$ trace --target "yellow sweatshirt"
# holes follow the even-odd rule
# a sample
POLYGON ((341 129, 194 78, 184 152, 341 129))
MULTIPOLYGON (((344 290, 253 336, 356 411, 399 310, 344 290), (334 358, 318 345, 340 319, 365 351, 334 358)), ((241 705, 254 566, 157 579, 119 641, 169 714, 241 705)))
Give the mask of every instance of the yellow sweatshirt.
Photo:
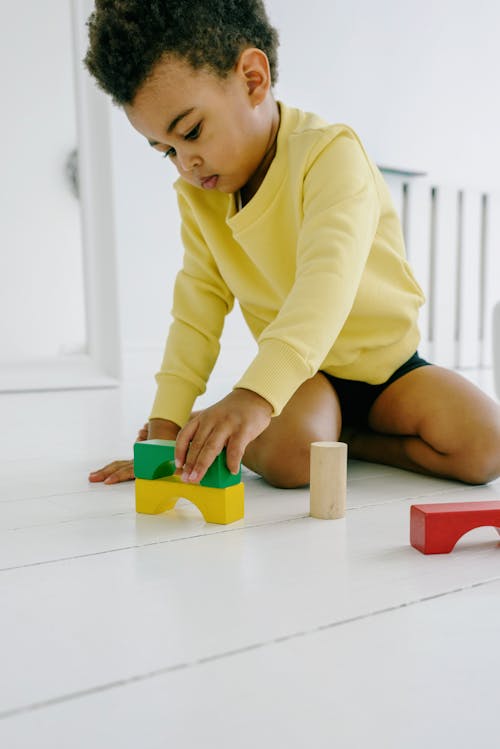
POLYGON ((196 397, 203 393, 219 352, 219 341, 225 317, 237 299, 250 330, 259 345, 257 355, 235 386, 255 391, 271 403, 277 416, 299 386, 319 370, 344 378, 380 384, 416 351, 420 339, 416 319, 424 297, 406 260, 401 226, 386 184, 353 130, 344 125, 329 125, 317 116, 280 104, 281 118, 276 155, 256 195, 238 212, 234 195, 195 188, 180 178, 175 184, 182 221, 182 238, 185 250, 183 266, 176 279, 171 324, 161 368, 156 377, 158 388, 150 418, 167 418, 182 426, 187 421, 196 397))

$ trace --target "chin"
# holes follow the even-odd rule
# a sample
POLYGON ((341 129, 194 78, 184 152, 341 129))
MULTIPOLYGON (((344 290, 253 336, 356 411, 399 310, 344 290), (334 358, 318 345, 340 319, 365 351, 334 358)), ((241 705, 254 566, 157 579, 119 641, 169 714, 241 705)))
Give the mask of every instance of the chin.
POLYGON ((219 192, 225 194, 231 194, 238 190, 239 188, 235 186, 226 180, 219 177, 218 183, 215 189, 215 192, 219 192))

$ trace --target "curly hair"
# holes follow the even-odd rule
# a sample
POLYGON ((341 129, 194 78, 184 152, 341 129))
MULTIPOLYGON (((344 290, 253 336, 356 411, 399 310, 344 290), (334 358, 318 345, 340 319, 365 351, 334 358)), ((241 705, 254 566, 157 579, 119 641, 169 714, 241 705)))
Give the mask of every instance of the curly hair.
POLYGON ((195 69, 207 69, 222 78, 227 78, 245 47, 256 47, 265 52, 269 60, 272 83, 277 81, 277 49, 279 45, 278 31, 271 26, 262 0, 96 0, 95 7, 87 22, 89 30, 89 48, 83 62, 98 84, 119 106, 132 103, 138 90, 151 74, 155 65, 164 54, 171 54, 185 60, 195 69))

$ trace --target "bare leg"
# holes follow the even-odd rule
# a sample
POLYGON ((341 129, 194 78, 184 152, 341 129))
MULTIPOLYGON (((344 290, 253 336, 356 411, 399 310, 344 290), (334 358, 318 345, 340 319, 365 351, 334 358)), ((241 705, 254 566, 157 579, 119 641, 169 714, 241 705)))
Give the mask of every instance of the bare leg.
POLYGON ((335 391, 325 376, 319 373, 312 378, 303 383, 289 401, 279 416, 273 418, 269 427, 247 447, 243 460, 244 465, 259 474, 271 484, 284 488, 292 488, 309 484, 310 443, 316 441, 337 441, 339 436, 341 423, 340 407, 335 391))
POLYGON ((426 474, 456 479, 473 484, 486 483, 500 476, 500 406, 478 388, 457 373, 437 366, 426 366, 412 371, 392 384, 377 398, 369 414, 370 431, 362 432, 346 429, 342 437, 348 442, 350 457, 391 465, 426 474))

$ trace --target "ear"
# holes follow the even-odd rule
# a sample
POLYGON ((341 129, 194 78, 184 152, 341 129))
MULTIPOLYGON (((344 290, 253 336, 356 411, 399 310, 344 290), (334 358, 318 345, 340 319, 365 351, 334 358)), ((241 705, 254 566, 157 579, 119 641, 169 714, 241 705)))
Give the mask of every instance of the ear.
POLYGON ((262 103, 266 97, 271 87, 271 78, 269 62, 266 54, 261 50, 257 48, 247 48, 241 53, 236 66, 236 74, 240 77, 246 88, 246 90, 254 107, 262 103))

